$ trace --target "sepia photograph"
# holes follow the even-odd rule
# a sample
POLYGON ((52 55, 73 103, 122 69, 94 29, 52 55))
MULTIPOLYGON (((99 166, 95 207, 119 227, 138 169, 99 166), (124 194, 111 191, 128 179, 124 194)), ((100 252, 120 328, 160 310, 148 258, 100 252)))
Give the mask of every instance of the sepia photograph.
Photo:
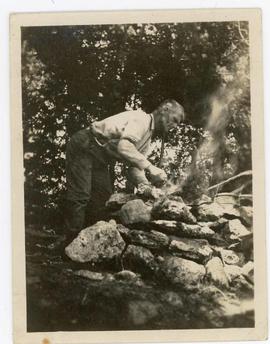
MULTIPOLYGON (((260 51, 260 11, 252 10, 166 11, 66 14, 38 14, 14 15, 11 19, 12 73, 13 111, 13 230, 14 252, 13 286, 16 335, 17 342, 23 343, 29 334, 45 343, 75 343, 77 333, 85 344, 89 338, 85 334, 98 333, 99 343, 114 340, 125 341, 124 334, 134 330, 139 336, 154 330, 152 339, 170 340, 170 330, 175 330, 173 339, 183 340, 187 330, 194 330, 191 339, 216 329, 211 338, 220 339, 219 330, 225 330, 223 339, 263 339, 266 332, 265 260, 264 196, 262 147, 263 133, 262 85, 260 51), (51 342, 47 333, 66 333, 65 337, 51 342), (116 330, 116 337, 101 337, 116 330), (160 330, 168 330, 168 335, 160 336, 160 330)), ((134 334, 132 341, 141 339, 134 334)))

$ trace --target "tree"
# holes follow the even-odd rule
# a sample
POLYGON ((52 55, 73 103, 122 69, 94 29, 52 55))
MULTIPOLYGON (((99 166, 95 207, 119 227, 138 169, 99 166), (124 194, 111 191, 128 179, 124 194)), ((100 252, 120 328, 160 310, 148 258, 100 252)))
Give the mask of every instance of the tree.
MULTIPOLYGON (((205 169, 198 168, 195 180, 199 186, 199 175, 206 176, 208 185, 223 177, 251 167, 250 110, 248 37, 247 22, 206 22, 200 23, 131 24, 121 25, 71 26, 43 27, 26 27, 22 29, 22 76, 25 182, 25 198, 29 222, 33 220, 33 214, 40 223, 44 223, 44 213, 48 214, 48 222, 55 218, 58 200, 63 196, 65 189, 65 144, 74 132, 89 125, 92 120, 104 118, 124 110, 141 107, 150 113, 163 99, 173 98, 183 104, 188 115, 186 125, 179 128, 166 145, 167 162, 165 168, 173 181, 178 182, 187 177, 190 166, 202 165, 199 154, 206 145, 205 140, 214 140, 216 148, 206 160, 205 169)), ((160 152, 157 143, 150 158, 156 163, 160 152)), ((115 175, 120 177, 119 168, 115 175)))

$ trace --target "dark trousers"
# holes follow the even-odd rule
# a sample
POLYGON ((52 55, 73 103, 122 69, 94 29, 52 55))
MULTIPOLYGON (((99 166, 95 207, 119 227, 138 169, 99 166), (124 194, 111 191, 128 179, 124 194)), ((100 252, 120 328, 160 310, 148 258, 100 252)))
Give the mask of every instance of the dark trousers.
POLYGON ((109 170, 109 160, 102 148, 97 145, 89 129, 83 129, 73 135, 67 146, 66 157, 66 171, 67 191, 65 211, 65 221, 70 231, 76 232, 89 225, 94 223, 103 217, 105 203, 112 193, 112 188, 109 170))

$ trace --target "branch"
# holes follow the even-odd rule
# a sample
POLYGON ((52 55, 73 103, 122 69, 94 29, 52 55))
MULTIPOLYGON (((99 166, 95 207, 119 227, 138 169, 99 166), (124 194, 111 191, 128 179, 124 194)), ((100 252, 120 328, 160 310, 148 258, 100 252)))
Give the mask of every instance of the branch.
POLYGON ((244 43, 248 46, 249 46, 249 42, 248 41, 243 35, 242 30, 240 25, 240 21, 238 21, 238 31, 241 38, 244 43))
POLYGON ((228 179, 208 188, 208 191, 210 191, 220 187, 221 186, 225 185, 226 184, 243 176, 250 176, 252 175, 252 171, 250 170, 246 171, 245 171, 239 174, 228 179))

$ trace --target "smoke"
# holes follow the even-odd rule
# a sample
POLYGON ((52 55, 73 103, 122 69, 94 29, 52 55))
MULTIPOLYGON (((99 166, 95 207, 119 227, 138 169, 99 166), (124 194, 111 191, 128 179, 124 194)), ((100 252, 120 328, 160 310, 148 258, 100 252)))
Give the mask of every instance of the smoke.
POLYGON ((229 105, 233 99, 233 89, 227 88, 221 88, 208 99, 210 111, 207 123, 204 129, 205 134, 202 142, 194 155, 191 163, 183 173, 185 177, 175 183, 169 181, 164 187, 164 191, 168 194, 177 193, 182 194, 187 194, 187 199, 193 199, 200 196, 202 193, 206 193, 210 183, 223 179, 224 175, 224 168, 223 164, 224 152, 226 148, 226 131, 230 118, 229 105))

